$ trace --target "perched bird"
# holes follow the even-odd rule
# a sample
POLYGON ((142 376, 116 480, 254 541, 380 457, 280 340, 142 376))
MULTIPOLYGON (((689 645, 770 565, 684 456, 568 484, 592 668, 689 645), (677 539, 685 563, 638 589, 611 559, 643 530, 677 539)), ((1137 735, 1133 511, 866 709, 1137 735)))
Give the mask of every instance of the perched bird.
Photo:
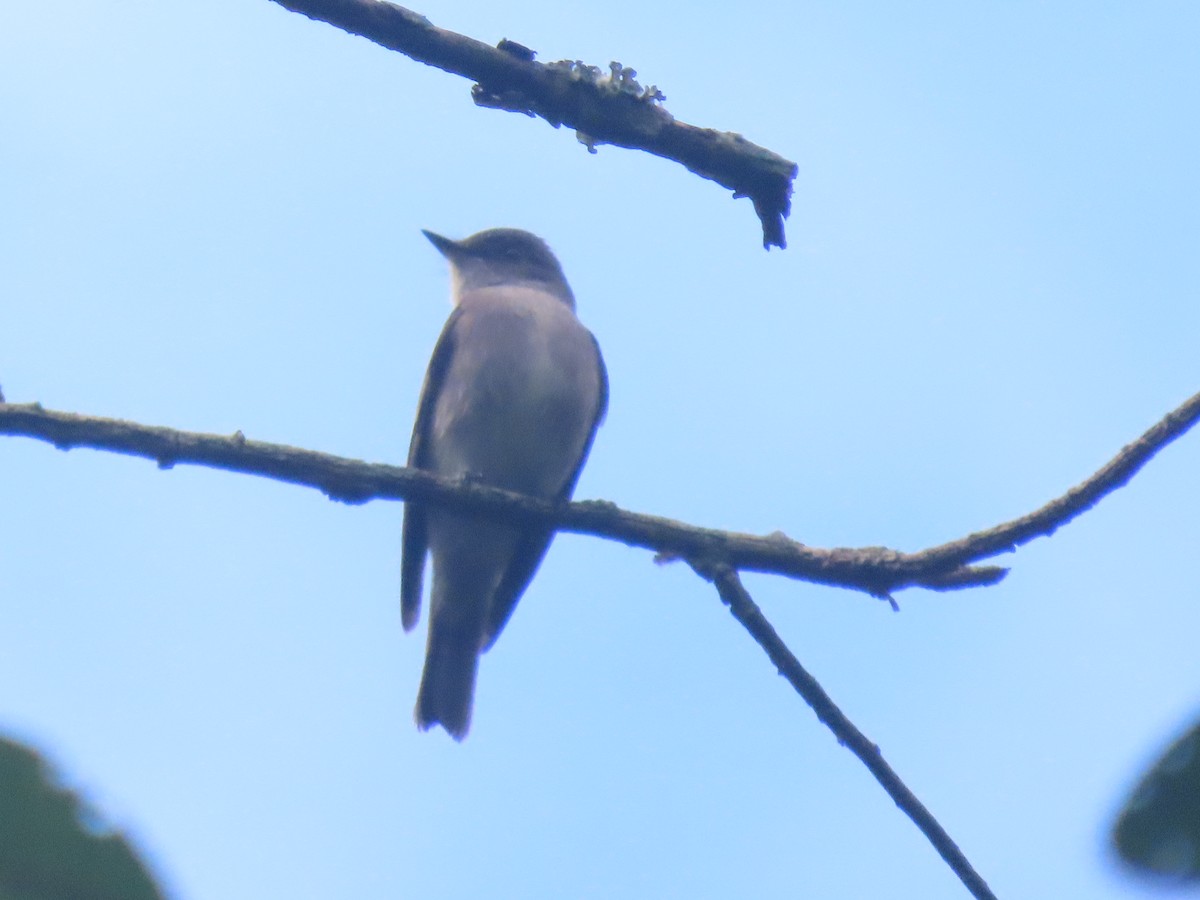
MULTIPOLYGON (((422 232, 450 263, 452 312, 435 347, 424 382, 407 464, 447 477, 461 477, 553 502, 570 498, 607 405, 607 374, 595 337, 576 319, 574 297, 559 263, 545 242, 527 231, 503 228, 483 231, 458 242, 426 231, 422 232)), ((430 553, 433 570, 426 658, 415 711, 416 722, 423 731, 439 723, 458 741, 468 732, 479 655, 494 643, 545 554, 554 532, 547 527, 502 521, 482 515, 453 512, 434 505, 407 502, 404 512, 401 592, 403 628, 410 630, 419 618, 425 557, 430 553)))

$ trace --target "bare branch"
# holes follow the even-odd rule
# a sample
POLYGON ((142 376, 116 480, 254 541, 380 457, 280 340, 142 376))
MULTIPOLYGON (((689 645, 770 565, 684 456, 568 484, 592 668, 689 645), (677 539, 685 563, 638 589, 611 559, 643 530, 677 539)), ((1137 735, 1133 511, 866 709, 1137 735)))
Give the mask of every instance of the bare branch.
POLYGON ((676 121, 659 103, 663 96, 654 87, 644 89, 633 80, 633 70, 613 62, 611 75, 601 75, 598 68, 571 61, 544 64, 534 61, 532 51, 512 41, 501 41, 499 48, 432 25, 424 16, 383 0, 273 0, 285 8, 328 23, 406 55, 415 60, 476 81, 473 97, 478 105, 540 116, 555 127, 565 124, 574 129, 590 150, 601 143, 642 150, 679 163, 694 173, 732 190, 735 197, 749 197, 761 222, 764 248, 786 246, 783 221, 789 214, 796 164, 731 132, 720 132, 676 121))
POLYGON ((359 461, 281 445, 248 440, 239 432, 232 436, 199 434, 117 420, 44 410, 39 404, 0 404, 0 433, 42 438, 63 450, 83 446, 153 459, 164 469, 179 463, 204 465, 316 488, 341 502, 360 503, 375 499, 436 501, 455 508, 488 511, 507 516, 551 522, 560 530, 597 535, 655 551, 669 558, 722 560, 737 570, 777 574, 821 584, 855 589, 889 601, 893 592, 909 587, 945 590, 993 584, 1004 578, 1007 568, 971 564, 1055 530, 1129 480, 1161 448, 1189 429, 1200 416, 1200 393, 1167 416, 1086 481, 1034 513, 950 543, 913 554, 880 547, 820 549, 806 546, 779 532, 762 536, 699 527, 660 517, 626 511, 608 501, 582 501, 555 507, 542 501, 482 485, 445 480, 419 470, 359 461))
POLYGON ((766 653, 778 670, 816 713, 819 719, 868 769, 900 809, 908 815, 972 894, 975 898, 994 900, 994 895, 980 875, 976 872, 960 849, 936 819, 903 782, 883 758, 878 746, 873 743, 844 715, 817 681, 803 668, 745 589, 736 571, 726 564, 697 561, 691 564, 697 573, 713 583, 733 615, 766 653))
POLYGON ((955 567, 1016 548, 1038 537, 1050 536, 1060 527, 1097 504, 1103 497, 1128 483, 1137 472, 1164 447, 1188 431, 1200 417, 1200 393, 1197 393, 1163 418, 1132 443, 1126 446, 1108 463, 1086 480, 1034 512, 982 532, 974 533, 958 540, 913 555, 916 560, 955 567))

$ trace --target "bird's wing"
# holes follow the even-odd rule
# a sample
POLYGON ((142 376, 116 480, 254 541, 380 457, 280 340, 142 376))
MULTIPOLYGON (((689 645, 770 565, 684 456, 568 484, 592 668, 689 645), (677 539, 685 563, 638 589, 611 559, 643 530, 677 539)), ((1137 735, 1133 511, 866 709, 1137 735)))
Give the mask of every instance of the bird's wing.
MULTIPOLYGON (((554 530, 549 528, 533 528, 528 531, 518 543, 511 559, 501 578, 489 608, 482 649, 488 650, 496 640, 510 617, 520 596, 528 585, 541 562, 554 535, 554 530)), ((608 381, 606 368, 595 336, 589 335, 595 348, 600 385, 598 400, 586 440, 574 470, 553 500, 559 502, 570 499, 591 448, 596 432, 606 413, 608 402, 608 381)))
MULTIPOLYGON (((428 468, 429 436, 435 405, 455 350, 455 325, 461 319, 462 306, 454 309, 447 321, 435 346, 423 385, 407 461, 409 467, 428 468)), ((423 574, 428 547, 426 509, 413 501, 406 501, 402 529, 401 594, 402 623, 405 630, 411 630, 419 620, 423 574)))

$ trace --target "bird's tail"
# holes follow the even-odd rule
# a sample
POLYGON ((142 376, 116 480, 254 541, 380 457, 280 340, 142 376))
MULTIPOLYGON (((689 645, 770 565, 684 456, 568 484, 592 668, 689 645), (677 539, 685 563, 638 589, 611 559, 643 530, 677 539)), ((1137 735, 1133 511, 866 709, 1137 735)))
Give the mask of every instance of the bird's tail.
POLYGON ((441 626, 435 620, 431 622, 425 663, 415 710, 415 721, 422 731, 440 723, 454 739, 460 741, 466 736, 470 723, 479 652, 479 639, 476 630, 441 626))

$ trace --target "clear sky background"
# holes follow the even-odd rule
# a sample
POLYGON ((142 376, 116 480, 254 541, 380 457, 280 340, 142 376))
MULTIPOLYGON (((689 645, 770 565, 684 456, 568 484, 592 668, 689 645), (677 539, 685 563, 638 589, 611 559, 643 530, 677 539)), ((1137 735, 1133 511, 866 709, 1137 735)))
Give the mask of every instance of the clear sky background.
MULTIPOLYGON (((712 527, 787 534, 810 545, 923 548, 1028 512, 1084 478, 1200 386, 1200 7, 1191 2, 700 4, 425 3, 431 21, 491 43, 508 36, 549 59, 620 60, 665 92, 669 111, 689 123, 739 132, 799 163, 787 251, 763 252, 751 205, 659 158, 609 147, 591 157, 568 130, 471 105, 468 83, 261 0, 132 0, 0 6, 0 378, 9 401, 296 445, 372 461, 403 462, 423 372, 448 309, 447 267, 418 229, 459 237, 500 224, 534 230, 556 249, 609 365, 612 405, 576 494, 712 527)), ((649 553, 586 537, 562 535, 481 671, 472 733, 463 746, 411 723, 425 636, 401 633, 398 602, 401 505, 385 501, 354 508, 269 480, 0 439, 0 729, 41 746, 108 819, 132 835, 176 897, 961 898, 966 891, 857 761, 821 726, 702 582, 682 565, 655 566, 649 553)), ((751 575, 746 583, 792 648, 931 809, 1001 898, 1145 896, 1106 853, 1106 830, 1136 772, 1199 710, 1200 433, 1172 445, 1127 487, 1057 534, 998 560, 1014 569, 999 587, 954 593, 901 592, 899 614, 860 594, 751 575)))

